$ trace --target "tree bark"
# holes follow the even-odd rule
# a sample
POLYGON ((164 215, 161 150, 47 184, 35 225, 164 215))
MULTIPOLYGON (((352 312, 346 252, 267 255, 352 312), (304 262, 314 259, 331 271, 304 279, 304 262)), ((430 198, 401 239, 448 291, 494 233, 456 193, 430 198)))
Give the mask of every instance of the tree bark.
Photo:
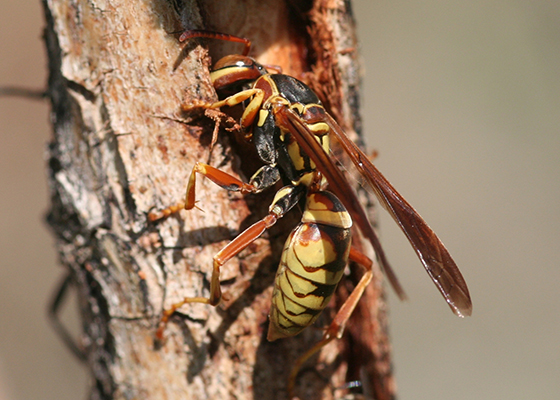
MULTIPOLYGON (((334 302, 321 319, 299 336, 270 343, 265 339, 272 283, 285 238, 299 218, 293 212, 222 269, 221 280, 228 300, 219 308, 195 303, 182 307, 169 322, 162 347, 154 344, 154 334, 163 309, 186 296, 207 296, 213 255, 239 232, 266 214, 273 192, 245 197, 230 193, 203 179, 196 190, 201 210, 185 211, 154 224, 147 223, 147 212, 181 201, 191 167, 200 159, 244 179, 258 167, 254 150, 245 145, 225 122, 218 126, 209 118, 182 114, 180 105, 198 100, 215 101, 216 96, 209 79, 210 56, 198 39, 186 44, 183 51, 175 33, 187 29, 208 29, 251 38, 253 45, 251 53, 260 63, 280 65, 286 73, 304 80, 318 92, 328 109, 355 140, 361 128, 358 111, 359 66, 352 13, 346 1, 297 2, 298 8, 279 0, 195 1, 136 0, 125 2, 110 0, 44 0, 47 25, 45 32, 50 71, 48 93, 52 103, 53 136, 48 163, 52 206, 48 219, 57 240, 61 261, 79 295, 83 329, 78 345, 93 376, 91 399, 287 399, 286 382, 294 361, 321 338, 323 328, 361 275, 358 268, 343 279, 334 302), (212 150, 209 145, 215 128, 220 127, 219 139, 212 150)), ((343 339, 331 343, 305 365, 298 378, 296 390, 301 399, 338 399, 346 393, 339 388, 351 380, 361 380, 366 398, 385 399, 394 398, 386 308, 379 269, 354 315, 343 339)), ((240 51, 235 44, 208 42, 212 59, 240 51)))

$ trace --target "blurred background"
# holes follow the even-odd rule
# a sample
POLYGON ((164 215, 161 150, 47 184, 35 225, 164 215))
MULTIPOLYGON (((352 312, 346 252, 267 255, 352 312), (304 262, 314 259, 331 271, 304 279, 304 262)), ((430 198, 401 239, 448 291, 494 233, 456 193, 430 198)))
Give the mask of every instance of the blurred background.
MULTIPOLYGON (((474 305, 473 317, 461 320, 453 316, 421 266, 403 235, 386 214, 381 219, 382 238, 386 251, 411 300, 403 304, 390 294, 395 368, 400 399, 557 399, 560 394, 560 299, 558 287, 560 273, 560 2, 504 0, 458 2, 429 0, 403 2, 371 0, 354 1, 365 68, 363 111, 368 146, 379 151, 377 166, 440 235, 460 267, 470 287, 474 305)), ((84 399, 87 391, 87 371, 73 358, 46 323, 46 305, 63 274, 43 219, 48 206, 44 155, 50 135, 47 103, 16 98, 0 98, 0 255, 0 400, 43 399, 84 399)), ((39 1, 14 2, 0 0, 0 86, 15 85, 40 89, 45 87, 45 52, 40 36, 44 24, 39 1)), ((72 307, 65 308, 65 317, 72 316, 72 307)))

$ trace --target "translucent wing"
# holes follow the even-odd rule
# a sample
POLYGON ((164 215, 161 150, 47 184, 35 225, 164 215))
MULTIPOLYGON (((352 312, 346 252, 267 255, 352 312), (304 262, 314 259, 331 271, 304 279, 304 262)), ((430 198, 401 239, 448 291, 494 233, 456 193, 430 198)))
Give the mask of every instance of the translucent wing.
POLYGON ((329 188, 342 202, 347 209, 353 220, 359 228, 362 233, 370 242, 375 251, 380 264, 384 271, 391 285, 401 300, 406 299, 406 295, 387 259, 378 238, 368 220, 364 209, 348 181, 321 146, 312 133, 298 115, 286 107, 279 107, 275 112, 276 120, 277 124, 290 131, 294 136, 305 153, 309 155, 326 178, 329 184, 329 188))
MULTIPOLYGON (((405 234, 431 278, 455 314, 462 317, 471 315, 472 305, 467 285, 462 275, 448 251, 435 233, 414 209, 393 187, 371 162, 368 158, 346 135, 338 124, 330 115, 326 114, 326 122, 331 128, 332 136, 339 142, 358 170, 365 178, 373 190, 382 205, 389 213, 405 234)), ((282 112, 293 127, 290 131, 296 138, 301 147, 315 163, 320 171, 324 174, 335 194, 339 195, 338 191, 347 190, 342 181, 346 181, 344 177, 329 158, 297 113, 285 108, 282 112)), ((359 226, 363 233, 369 238, 368 234, 362 229, 363 222, 359 226)), ((344 203, 346 194, 342 194, 340 199, 344 203)), ((365 224, 369 224, 364 213, 365 224)), ((362 217, 355 220, 359 223, 362 217)))

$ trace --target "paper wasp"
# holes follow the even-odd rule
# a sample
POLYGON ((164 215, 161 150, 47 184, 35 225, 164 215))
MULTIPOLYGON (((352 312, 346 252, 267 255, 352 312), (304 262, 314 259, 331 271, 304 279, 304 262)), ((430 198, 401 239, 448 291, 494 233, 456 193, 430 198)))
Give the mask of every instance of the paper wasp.
POLYGON ((471 314, 472 306, 467 286, 458 268, 441 241, 409 203, 396 191, 359 148, 348 138, 339 125, 324 109, 316 94, 306 85, 293 77, 279 73, 270 75, 267 69, 248 56, 251 41, 229 35, 205 31, 185 31, 181 37, 181 41, 197 37, 211 38, 244 43, 246 48, 242 55, 228 55, 218 61, 210 75, 214 88, 218 91, 237 89, 233 95, 214 103, 199 103, 187 108, 217 108, 245 103, 245 108, 240 123, 248 141, 254 145, 263 165, 246 183, 214 167, 198 162, 191 172, 184 202, 148 215, 154 221, 178 211, 195 207, 196 174, 204 176, 226 190, 244 193, 258 193, 282 181, 285 186, 277 192, 267 215, 240 234, 215 255, 209 297, 186 298, 165 311, 157 335, 161 337, 166 323, 173 312, 186 303, 195 302, 217 305, 221 301, 220 267, 258 238, 296 205, 303 204, 303 214, 300 222, 290 234, 285 244, 274 286, 268 334, 268 341, 295 335, 315 321, 332 296, 349 260, 360 264, 366 271, 327 329, 322 340, 298 360, 290 379, 291 387, 302 363, 328 342, 341 336, 347 321, 372 277, 372 261, 352 246, 351 229, 354 222, 374 248, 378 260, 399 297, 404 298, 404 292, 389 264, 363 208, 345 176, 330 157, 331 140, 337 141, 375 193, 381 204, 390 214, 407 237, 429 275, 455 314, 462 317, 471 314))

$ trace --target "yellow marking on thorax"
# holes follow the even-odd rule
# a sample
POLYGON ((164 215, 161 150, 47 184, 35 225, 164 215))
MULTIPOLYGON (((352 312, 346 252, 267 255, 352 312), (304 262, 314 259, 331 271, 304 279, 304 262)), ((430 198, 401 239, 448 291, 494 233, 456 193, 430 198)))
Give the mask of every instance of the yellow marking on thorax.
MULTIPOLYGON (((301 155, 301 150, 299 145, 296 140, 292 140, 291 142, 287 144, 286 149, 287 147, 288 154, 294 166, 297 171, 301 171, 305 170, 305 159, 301 155)), ((312 169, 316 169, 314 164, 311 160, 311 165, 312 169)))
POLYGON ((315 173, 316 172, 312 171, 301 176, 297 181, 293 182, 294 185, 300 185, 300 184, 308 187, 312 185, 315 181, 315 173))
POLYGON ((318 122, 316 123, 307 125, 309 129, 313 132, 317 134, 321 134, 325 135, 329 133, 330 129, 328 125, 324 122, 318 122))
POLYGON ((266 120, 266 119, 269 115, 269 111, 261 108, 259 112, 259 118, 258 116, 257 126, 261 127, 262 126, 263 126, 266 120))
POLYGON ((290 106, 290 108, 295 109, 301 116, 305 110, 305 108, 306 106, 300 103, 292 103, 290 106))

